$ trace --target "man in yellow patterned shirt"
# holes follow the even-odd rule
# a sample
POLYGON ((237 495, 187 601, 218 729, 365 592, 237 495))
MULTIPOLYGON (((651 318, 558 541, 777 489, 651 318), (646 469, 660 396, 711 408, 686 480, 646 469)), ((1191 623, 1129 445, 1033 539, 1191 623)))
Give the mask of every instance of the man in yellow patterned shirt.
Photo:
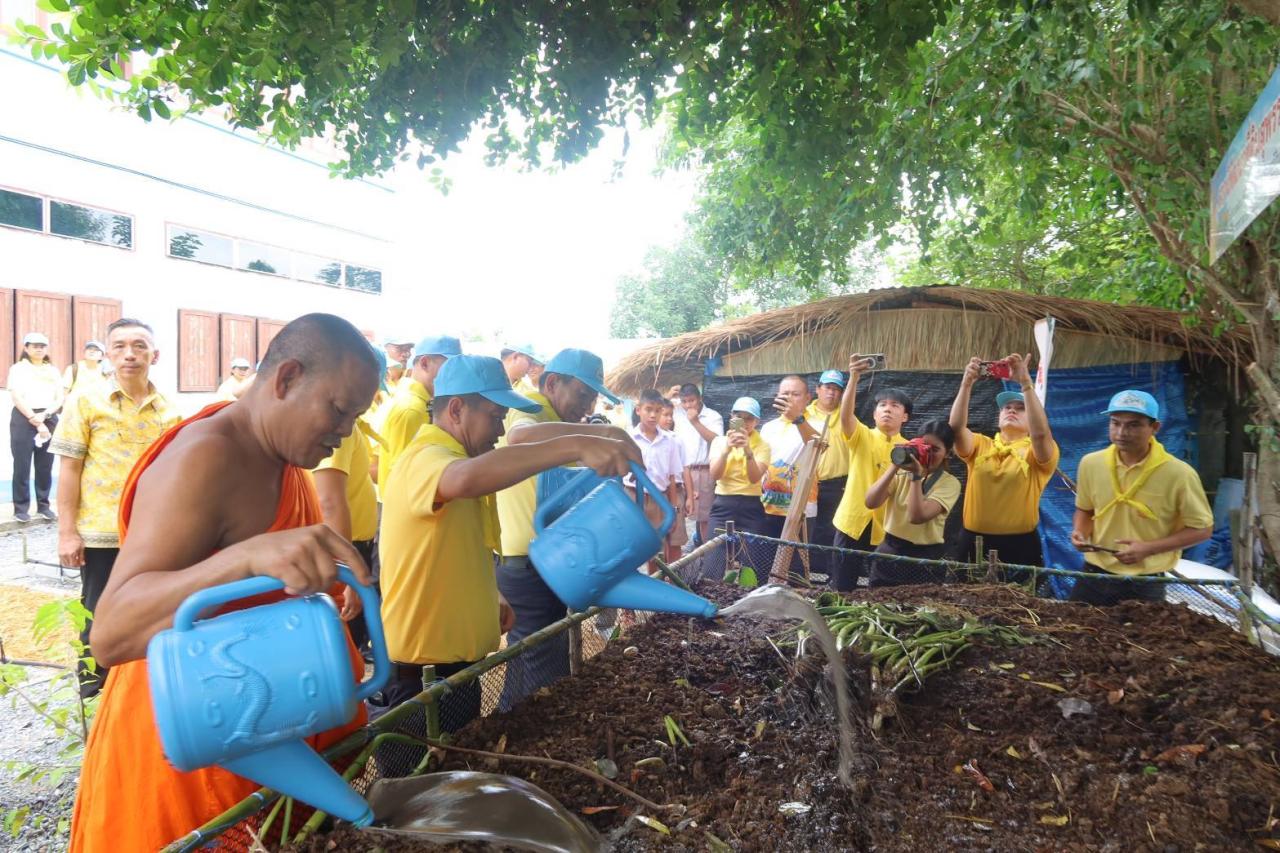
MULTIPOLYGON (((121 489, 134 464, 150 444, 181 419, 176 409, 149 382, 149 370, 158 358, 151 327, 135 319, 123 318, 108 326, 106 354, 114 368, 113 378, 103 386, 79 392, 65 409, 51 441, 51 452, 60 457, 58 496, 59 556, 62 565, 81 569, 82 604, 92 613, 107 581, 119 549, 117 516, 121 489)), ((106 667, 97 667, 92 673, 82 663, 79 668, 81 695, 87 697, 98 693, 107 676, 106 667)), ((81 642, 88 646, 91 619, 81 632, 81 642)))

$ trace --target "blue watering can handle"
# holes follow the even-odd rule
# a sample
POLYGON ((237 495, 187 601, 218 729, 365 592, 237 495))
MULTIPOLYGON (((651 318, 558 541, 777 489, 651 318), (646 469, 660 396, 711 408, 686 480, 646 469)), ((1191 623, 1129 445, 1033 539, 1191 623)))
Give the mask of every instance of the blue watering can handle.
POLYGON ((665 537, 670 530, 675 520, 675 511, 664 495, 647 476, 642 466, 632 461, 630 465, 636 480, 636 496, 637 504, 643 509, 644 490, 648 490, 649 494, 662 511, 663 517, 658 529, 659 537, 665 537))
POLYGON ((538 506, 534 518, 534 530, 536 535, 540 535, 546 527, 546 517, 551 516, 559 516, 569 507, 560 505, 566 503, 568 498, 576 492, 578 482, 593 476, 595 472, 589 468, 584 468, 568 480, 549 498, 538 506))
MULTIPOLYGON (((198 591, 190 596, 179 606, 174 619, 174 629, 178 631, 189 630, 201 614, 222 604, 284 588, 284 583, 276 578, 261 576, 244 579, 198 591)), ((375 668, 373 677, 364 683, 355 696, 361 701, 384 687, 390 675, 390 664, 380 612, 379 596, 372 587, 359 584, 347 565, 338 564, 338 578, 356 590, 361 599, 374 655, 375 668)))

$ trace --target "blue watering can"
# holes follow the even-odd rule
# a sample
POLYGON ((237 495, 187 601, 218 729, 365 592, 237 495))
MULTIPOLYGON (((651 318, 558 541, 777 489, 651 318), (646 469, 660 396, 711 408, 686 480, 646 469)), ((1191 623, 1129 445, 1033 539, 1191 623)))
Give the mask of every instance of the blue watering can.
POLYGON ((287 599, 199 620, 202 613, 232 601, 280 589, 285 585, 275 578, 254 577, 202 590, 188 597, 177 610, 173 627, 156 634, 148 643, 147 660, 154 715, 165 755, 174 767, 185 772, 215 764, 357 825, 368 825, 374 818, 368 803, 302 739, 351 721, 360 702, 385 686, 391 669, 375 590, 358 584, 349 568, 339 565, 339 578, 359 591, 376 661, 373 678, 363 684, 356 683, 347 649, 346 632, 333 601, 324 593, 287 599))
POLYGON ((581 611, 596 606, 677 613, 708 618, 716 614, 716 605, 694 594, 638 572, 639 567, 661 550, 663 539, 675 521, 675 511, 638 465, 630 464, 636 480, 636 500, 631 502, 618 479, 607 478, 579 499, 579 484, 599 477, 586 468, 566 482, 548 501, 539 505, 534 520, 535 536, 529 547, 530 561, 550 588, 572 609, 581 611), (664 513, 660 527, 655 530, 648 521, 642 507, 646 489, 664 513))
MULTIPOLYGON (((540 507, 550 502, 551 498, 568 486, 566 492, 556 505, 561 511, 576 503, 602 483, 611 480, 621 482, 621 477, 603 477, 584 467, 556 467, 541 472, 536 476, 535 505, 540 507)), ((551 525, 559 516, 558 512, 545 518, 545 525, 551 525)))

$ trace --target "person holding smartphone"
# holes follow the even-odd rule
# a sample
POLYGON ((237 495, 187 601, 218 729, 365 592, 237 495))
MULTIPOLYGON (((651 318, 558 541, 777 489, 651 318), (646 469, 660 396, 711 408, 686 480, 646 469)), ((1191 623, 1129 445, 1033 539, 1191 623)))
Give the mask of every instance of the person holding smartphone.
MULTIPOLYGON (((872 511, 884 507, 884 536, 875 553, 934 560, 943 559, 946 550, 945 533, 946 519, 960 495, 961 488, 958 479, 944 469, 955 441, 955 434, 947 421, 936 419, 923 423, 919 437, 892 449, 890 465, 865 494, 865 506, 872 511)), ((942 583, 945 579, 945 569, 939 566, 925 566, 881 560, 875 560, 869 576, 869 587, 918 583, 942 583)))
MULTIPOLYGON (((715 483, 715 494, 710 513, 710 525, 713 535, 724 529, 727 522, 733 521, 738 532, 763 533, 766 522, 762 502, 762 481, 769 464, 771 450, 756 429, 762 413, 758 401, 744 396, 733 403, 727 434, 714 438, 709 453, 710 474, 715 483)), ((713 577, 721 577, 724 571, 723 551, 718 551, 711 566, 713 577)), ((759 578, 761 568, 767 574, 770 567, 754 567, 759 578)))

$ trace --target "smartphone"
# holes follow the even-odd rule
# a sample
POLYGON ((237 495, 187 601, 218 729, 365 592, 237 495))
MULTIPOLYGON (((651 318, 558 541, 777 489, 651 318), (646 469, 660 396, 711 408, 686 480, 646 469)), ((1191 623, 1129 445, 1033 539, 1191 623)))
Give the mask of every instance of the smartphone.
POLYGON ((1116 555, 1120 553, 1119 550, 1101 546, 1090 543, 1087 543, 1080 549, 1085 552, 1101 552, 1116 555))
POLYGON ((878 371, 887 369, 887 359, 885 353, 879 353, 875 354, 867 354, 862 356, 864 361, 869 361, 872 363, 866 369, 870 371, 878 371))
POLYGON ((743 418, 737 417, 731 417, 729 423, 729 431, 745 431, 745 422, 743 418))
POLYGON ((1008 362, 1003 360, 996 361, 984 361, 979 363, 979 377, 985 378, 1006 379, 1011 379, 1011 368, 1008 362))

